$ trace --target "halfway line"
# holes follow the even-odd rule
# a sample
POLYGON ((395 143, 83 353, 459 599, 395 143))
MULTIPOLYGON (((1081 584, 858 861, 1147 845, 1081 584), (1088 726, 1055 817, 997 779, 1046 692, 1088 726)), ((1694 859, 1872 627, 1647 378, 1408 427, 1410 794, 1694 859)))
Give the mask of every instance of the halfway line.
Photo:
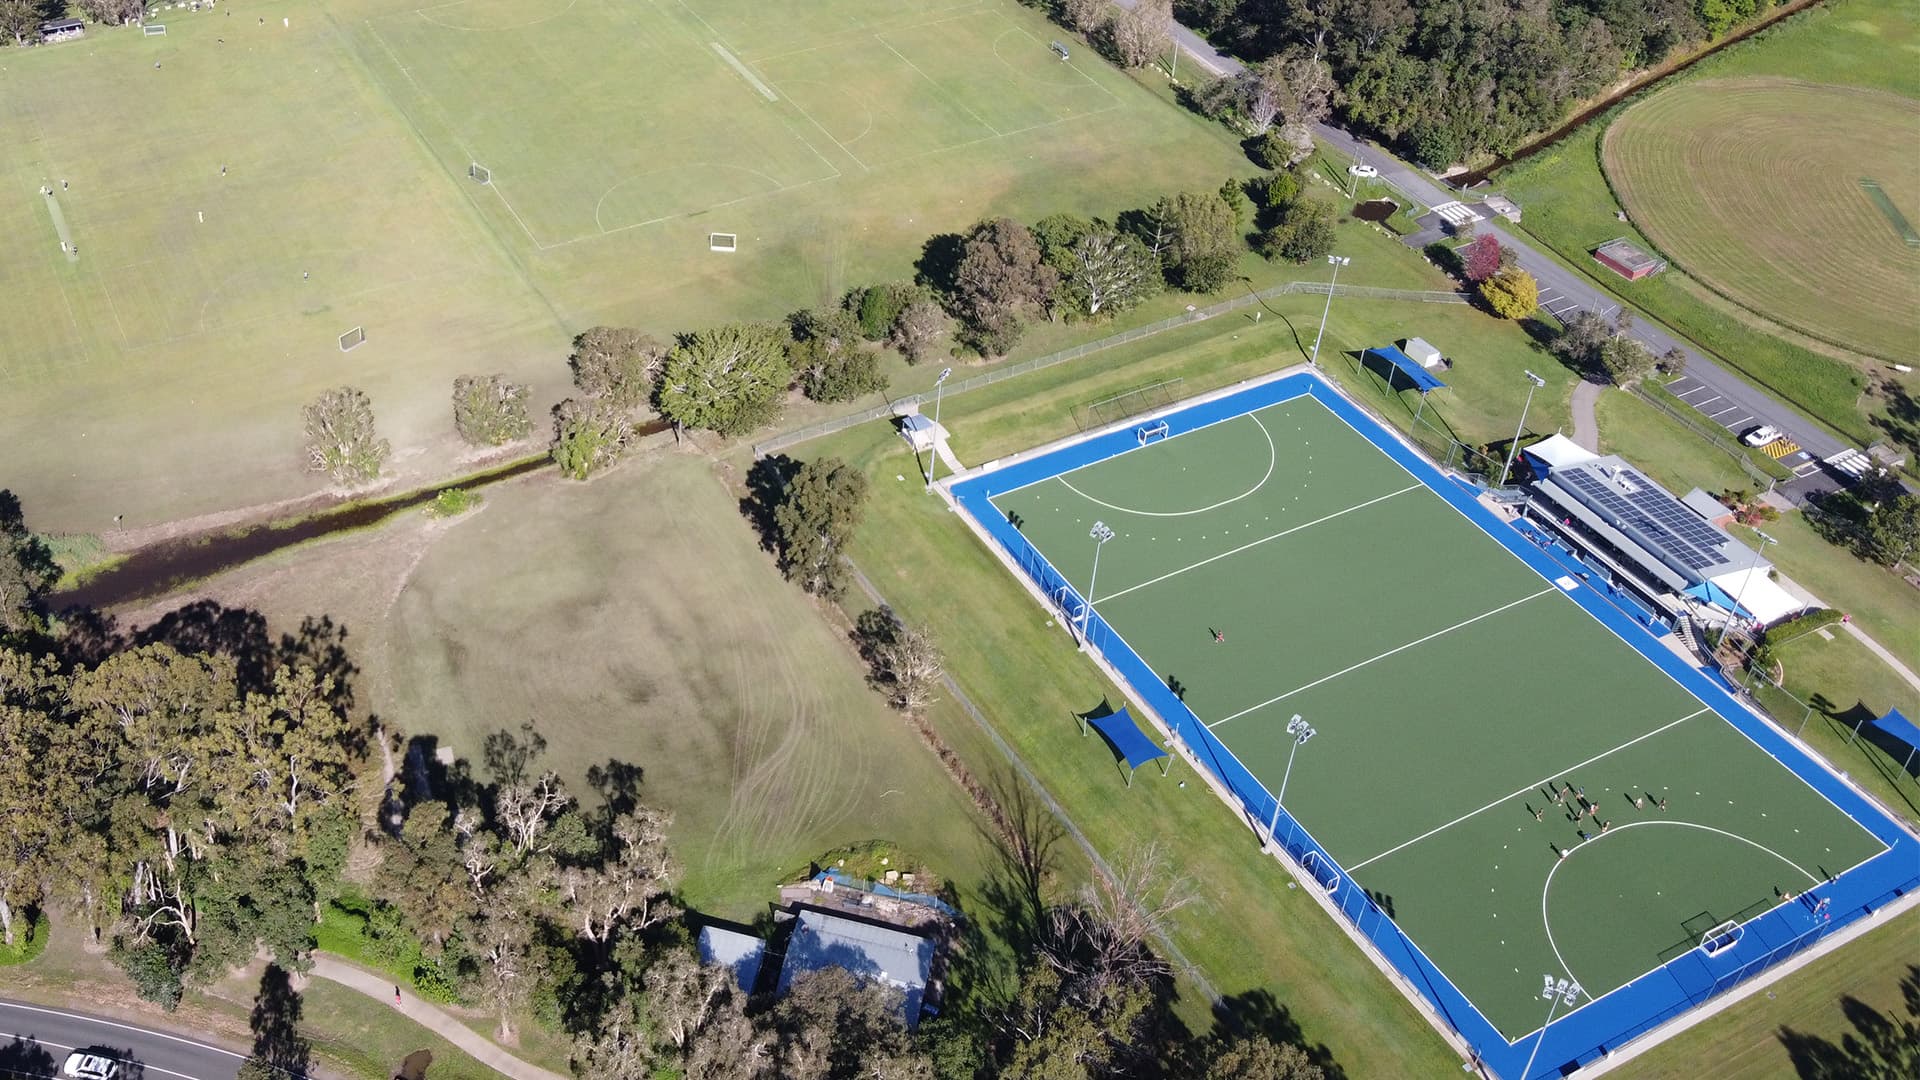
POLYGON ((1703 708, 1668 724, 1643 734, 1629 741, 1561 770, 1530 785, 1519 789, 1481 807, 1348 868, 1350 874, 1416 843, 1520 796, 1617 752, 1623 750, 1709 711, 1703 708))
POLYGON ((1305 523, 1289 528, 1146 581, 1099 598, 1094 604, 1108 601, 1247 550, 1298 531, 1367 507, 1424 486, 1416 483, 1406 487, 1305 523))
POLYGON ((1498 614, 1533 599, 1558 591, 1557 587, 1549 587, 1430 634, 1318 679, 1207 725, 1209 730, 1329 681, 1463 627, 1498 614))

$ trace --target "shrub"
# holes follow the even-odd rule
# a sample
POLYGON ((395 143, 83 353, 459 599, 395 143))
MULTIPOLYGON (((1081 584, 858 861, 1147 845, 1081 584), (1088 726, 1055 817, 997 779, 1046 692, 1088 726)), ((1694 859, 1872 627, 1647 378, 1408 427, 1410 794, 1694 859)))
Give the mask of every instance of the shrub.
POLYGON ((597 399, 568 399, 555 409, 555 438, 551 451, 552 458, 568 478, 583 480, 617 460, 628 448, 635 434, 629 414, 608 400, 597 399))
POLYGON ((370 400, 364 391, 353 387, 340 387, 326 392, 303 411, 309 469, 326 473, 335 483, 348 484, 364 483, 376 478, 391 449, 388 441, 377 436, 370 400))
POLYGON ((886 338, 902 311, 916 294, 915 286, 905 282, 892 282, 856 291, 848 296, 848 308, 856 314, 862 335, 866 340, 877 342, 886 338))
POLYGON ((44 912, 29 909, 21 914, 25 917, 17 918, 14 924, 15 942, 10 946, 0 941, 0 967, 19 965, 30 963, 45 949, 50 931, 50 923, 44 912))
POLYGON ((507 381, 504 376, 496 374, 487 376, 460 376, 455 379, 453 389, 454 417, 457 431, 467 443, 477 446, 498 446, 524 437, 531 432, 532 426, 528 411, 528 387, 507 381))
POLYGON ((480 504, 482 500, 480 496, 463 488, 456 487, 441 490, 427 508, 428 515, 438 517, 453 517, 464 513, 480 504))
POLYGON ((184 960, 161 942, 149 941, 127 945, 123 939, 116 938, 111 955, 112 961, 126 973, 140 998, 157 1004, 170 1013, 179 1005, 183 992, 182 975, 185 965, 184 960))
POLYGON ((1532 275, 1523 270, 1507 269, 1499 272, 1480 284, 1481 296, 1495 314, 1507 319, 1521 319, 1538 308, 1538 286, 1532 275))

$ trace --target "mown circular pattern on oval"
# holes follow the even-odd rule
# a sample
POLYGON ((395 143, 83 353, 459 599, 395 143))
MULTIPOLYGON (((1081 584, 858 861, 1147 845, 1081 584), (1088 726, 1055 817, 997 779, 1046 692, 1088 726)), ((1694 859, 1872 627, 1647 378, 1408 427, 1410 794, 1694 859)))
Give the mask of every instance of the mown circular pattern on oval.
POLYGON ((1604 135, 1601 158, 1610 183, 1634 223, 1678 268, 1767 319, 1845 347, 1896 360, 1914 354, 1915 311, 1920 309, 1920 249, 1908 245, 1859 182, 1876 181, 1914 228, 1920 228, 1920 102, 1890 93, 1781 79, 1745 78, 1692 81, 1667 89, 1625 110, 1604 135))

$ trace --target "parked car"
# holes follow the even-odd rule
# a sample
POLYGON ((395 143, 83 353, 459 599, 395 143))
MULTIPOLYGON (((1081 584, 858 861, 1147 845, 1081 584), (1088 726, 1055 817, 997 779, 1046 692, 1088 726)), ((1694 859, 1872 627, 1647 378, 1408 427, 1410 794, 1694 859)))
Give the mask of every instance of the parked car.
POLYGON ((1379 176, 1379 172, 1376 167, 1364 164, 1355 164, 1349 167, 1348 172, 1356 177, 1367 178, 1375 178, 1379 176))
POLYGON ((72 1052, 66 1059, 60 1070, 60 1077, 78 1080, 118 1080, 122 1072, 120 1062, 116 1059, 89 1051, 72 1052))
POLYGON ((1784 433, 1778 428, 1772 425, 1762 425, 1747 432, 1742 438, 1744 444, 1751 447, 1764 447, 1784 437, 1784 433))

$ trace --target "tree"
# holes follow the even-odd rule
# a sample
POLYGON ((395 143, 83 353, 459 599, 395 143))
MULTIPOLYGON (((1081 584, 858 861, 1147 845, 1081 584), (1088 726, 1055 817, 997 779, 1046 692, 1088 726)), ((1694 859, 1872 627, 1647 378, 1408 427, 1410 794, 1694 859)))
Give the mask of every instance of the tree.
POLYGON ((917 364, 926 358, 937 343, 951 332, 951 322, 944 309, 929 295, 921 292, 903 306, 887 334, 886 343, 900 352, 910 364, 917 364))
POLYGON ((1865 544, 1867 552, 1874 561, 1884 566, 1897 566, 1920 547, 1920 495, 1901 494, 1879 502, 1866 519, 1865 530, 1865 544))
POLYGON ((460 376, 455 379, 453 387, 454 418, 457 431, 465 441, 474 446, 498 446, 528 436, 532 427, 528 412, 528 387, 507 381, 504 375, 495 374, 486 376, 460 376))
POLYGON ((1509 319, 1520 319, 1532 313, 1538 307, 1538 286, 1532 275, 1524 270, 1508 269, 1498 272, 1480 285, 1481 296, 1496 315, 1509 319))
POLYGON ((798 582, 807 592, 835 598, 844 590, 847 573, 841 556, 861 518, 868 484, 864 473, 834 457, 807 462, 793 478, 774 510, 774 522, 781 553, 781 566, 788 580, 798 582))
POLYGON ((829 309, 824 311, 802 311, 789 318, 794 341, 788 348, 788 361, 808 398, 823 402, 842 402, 884 390, 887 380, 880 371, 875 354, 863 345, 863 329, 853 314, 843 309, 829 309))
POLYGON ((615 931, 623 927, 644 931, 678 913, 678 909, 663 901, 671 892, 678 869, 665 842, 672 815, 641 806, 616 817, 610 830, 613 841, 611 857, 601 859, 596 866, 566 866, 560 873, 561 902, 570 910, 582 938, 605 947, 615 931))
POLYGON ((851 291, 847 296, 845 306, 857 316, 863 337, 868 341, 879 342, 885 339, 908 303, 921 294, 921 290, 911 282, 897 281, 851 291))
POLYGON ((1023 332, 1022 316, 1029 311, 1044 309, 1052 298, 1059 275, 1045 262, 1039 242, 1029 228, 1007 217, 978 223, 966 238, 955 274, 954 312, 963 324, 962 340, 985 356, 999 356, 1010 350, 1023 332))
POLYGON ((1658 366, 1661 371, 1671 376, 1676 376, 1684 374, 1688 361, 1688 355, 1686 351, 1678 346, 1672 346, 1660 356, 1658 366))
POLYGON ((1323 1080, 1324 1073, 1299 1046, 1287 1043, 1277 1043, 1262 1035, 1234 1039, 1224 1044, 1210 1058, 1205 1080, 1323 1080))
POLYGON ((1161 199, 1148 213, 1149 226, 1165 243, 1159 248, 1168 281, 1186 292, 1213 292, 1224 286, 1234 273, 1242 246, 1240 218, 1218 192, 1182 193, 1161 199))
POLYGON ((1281 122, 1280 135, 1294 149, 1289 166, 1304 159, 1313 153, 1313 128, 1328 117, 1335 88, 1333 72, 1317 51, 1294 45, 1278 56, 1262 63, 1256 70, 1263 87, 1262 101, 1271 100, 1281 122))
POLYGON ((78 0, 77 7, 86 18, 107 25, 118 25, 140 22, 146 10, 145 0, 78 0))
POLYGON ((396 843, 385 846, 385 856, 374 878, 378 894, 400 911, 409 927, 421 938, 426 955, 435 958, 462 921, 475 915, 476 896, 472 893, 457 835, 451 827, 451 811, 442 803, 425 803, 414 807, 409 813, 396 843))
POLYGON ((14 45, 25 45, 30 38, 37 38, 37 27, 46 18, 39 0, 0 0, 0 37, 11 38, 14 45))
POLYGON ((596 326, 577 335, 569 361, 576 387, 589 397, 604 398, 620 409, 633 409, 645 404, 652 395, 653 385, 662 368, 668 350, 657 341, 633 328, 596 326))
POLYGON ((901 1017, 902 1001, 899 992, 878 983, 861 979, 841 967, 828 967, 797 977, 773 1011, 773 1019, 779 1042, 779 1071, 784 1080, 857 1080, 868 1077, 884 1077, 895 1080, 933 1080, 930 1062, 913 1051, 901 1017))
POLYGON ((1132 7, 1113 10, 1106 25, 1106 34, 1115 54, 1125 66, 1132 68, 1144 67, 1167 55, 1173 41, 1173 16, 1171 0, 1138 0, 1132 7))
POLYGON ((391 449, 388 441, 376 435, 372 405, 365 392, 353 387, 341 387, 326 392, 304 409, 306 448, 310 470, 325 473, 336 483, 347 485, 365 483, 376 478, 391 449))
POLYGON ((1601 351, 1615 332, 1604 317, 1593 311, 1583 309, 1565 321, 1562 331, 1553 340, 1551 347, 1554 353, 1562 358, 1573 369, 1587 375, 1602 374, 1601 351))
POLYGON ((887 607, 864 611, 856 621, 855 637, 870 668, 869 683, 887 696, 889 704, 902 711, 915 712, 933 703, 944 673, 941 652, 926 632, 906 625, 887 607))
POLYGON ((736 323, 682 335, 667 357, 658 401, 662 413, 677 424, 709 429, 726 436, 741 435, 772 421, 778 414, 781 399, 793 377, 785 355, 789 336, 783 326, 748 323, 736 323))
POLYGON ((1156 294, 1164 283, 1158 260, 1135 238, 1119 232, 1104 222, 1093 222, 1090 229, 1049 260, 1061 276, 1060 296, 1072 305, 1077 314, 1089 317, 1125 310, 1156 294))
POLYGON ((1262 233, 1257 245, 1262 255, 1269 259, 1283 259, 1302 264, 1318 260, 1332 251, 1336 237, 1336 211, 1332 204, 1317 198, 1301 197, 1288 204, 1281 222, 1262 233))
POLYGON ((1464 274, 1469 281, 1476 284, 1486 281, 1501 269, 1502 247, 1495 235, 1488 233, 1479 236, 1465 246, 1463 252, 1464 274))
POLYGON ((607 398, 569 398, 555 408, 555 438, 550 453, 564 476, 582 481, 617 461, 630 447, 636 433, 631 416, 607 398))
POLYGON ((1068 28, 1083 33, 1089 33, 1100 26, 1112 0, 1057 0, 1058 19, 1068 28))
POLYGON ((48 547, 27 529, 20 501, 10 490, 0 488, 0 641, 12 634, 18 634, 38 626, 37 611, 41 601, 60 575, 48 547))
POLYGON ((1615 333, 1601 346, 1599 359, 1601 368, 1616 385, 1626 386, 1652 373, 1656 363, 1654 355, 1643 343, 1623 333, 1615 333))

